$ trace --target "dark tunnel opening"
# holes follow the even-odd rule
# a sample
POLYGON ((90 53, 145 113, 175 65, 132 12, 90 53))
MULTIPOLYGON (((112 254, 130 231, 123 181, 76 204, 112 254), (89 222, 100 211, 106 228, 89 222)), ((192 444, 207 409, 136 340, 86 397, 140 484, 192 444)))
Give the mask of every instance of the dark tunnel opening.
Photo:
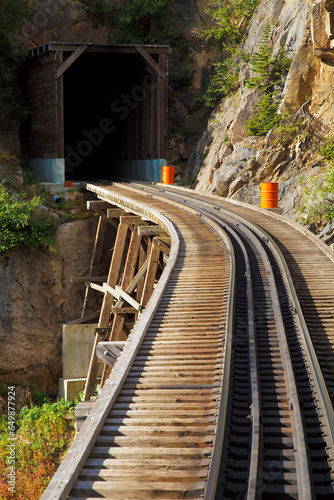
POLYGON ((142 130, 139 124, 139 116, 145 101, 149 99, 149 90, 152 85, 151 76, 147 73, 145 61, 137 54, 127 54, 126 59, 123 54, 97 53, 85 53, 73 63, 64 75, 64 139, 65 175, 67 180, 94 178, 109 179, 113 177, 122 175, 119 166, 122 160, 128 160, 145 155, 141 148, 142 140, 142 130))
POLYGON ((32 109, 21 139, 26 141, 30 166, 40 181, 62 185, 66 180, 107 179, 120 178, 159 182, 162 174, 162 167, 166 162, 168 67, 167 55, 172 52, 168 46, 120 45, 49 42, 30 51, 27 72, 26 99, 32 109))

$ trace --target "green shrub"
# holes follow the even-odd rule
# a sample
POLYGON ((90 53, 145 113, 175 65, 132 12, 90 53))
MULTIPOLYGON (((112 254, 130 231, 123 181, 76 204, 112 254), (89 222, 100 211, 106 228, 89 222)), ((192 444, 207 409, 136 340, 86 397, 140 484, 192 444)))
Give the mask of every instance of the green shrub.
POLYGON ((323 158, 332 162, 324 171, 321 175, 311 177, 305 181, 301 181, 303 186, 301 203, 299 209, 299 221, 303 224, 320 224, 324 222, 334 221, 334 137, 330 137, 320 146, 319 151, 323 158))
POLYGON ((308 136, 310 132, 310 126, 302 117, 294 115, 290 116, 287 112, 281 115, 281 119, 276 127, 274 131, 277 137, 274 141, 274 145, 283 144, 289 143, 297 138, 300 142, 301 141, 305 140, 308 136))
POLYGON ((279 102, 275 98, 278 94, 274 92, 271 92, 262 96, 258 103, 254 104, 258 109, 258 110, 255 116, 248 120, 246 126, 247 130, 250 135, 261 136, 266 135, 266 133, 279 123, 280 117, 277 113, 279 102))
POLYGON ((237 47, 242 41, 247 31, 248 25, 255 9, 259 3, 259 0, 234 0, 227 2, 224 0, 214 0, 210 12, 212 20, 215 21, 215 25, 203 31, 203 35, 209 40, 213 40, 221 48, 226 48, 237 47))
POLYGON ((53 249, 54 236, 57 229, 57 224, 54 219, 44 210, 40 208, 41 202, 41 198, 35 195, 30 199, 26 199, 26 193, 16 194, 11 194, 4 184, 0 182, 0 253, 6 253, 17 249, 23 247, 35 248, 41 245, 53 249))
POLYGON ((235 51, 234 55, 225 58, 224 60, 213 65, 213 72, 210 78, 209 83, 204 98, 205 105, 209 107, 214 107, 218 102, 234 92, 240 87, 239 77, 241 64, 247 60, 246 55, 241 51, 235 51))
POLYGON ((25 160, 22 160, 21 165, 23 177, 24 186, 25 185, 37 184, 38 182, 36 175, 29 167, 27 167, 25 160))
POLYGON ((13 81, 17 67, 26 58, 26 51, 20 45, 19 39, 17 35, 17 29, 23 25, 27 20, 31 13, 28 7, 28 2, 23 0, 5 0, 0 3, 0 115, 6 112, 17 113, 25 113, 28 111, 26 105, 15 97, 14 85, 13 81))
POLYGON ((334 162, 334 137, 329 137, 331 138, 328 138, 320 145, 319 150, 319 154, 323 156, 323 158, 332 162, 334 162))
POLYGON ((273 47, 272 38, 273 27, 269 25, 266 25, 259 43, 258 49, 250 58, 249 64, 251 70, 257 74, 248 78, 245 82, 249 88, 259 87, 262 95, 257 104, 254 105, 259 109, 253 118, 247 121, 246 127, 249 134, 260 136, 265 135, 268 131, 279 123, 282 117, 277 113, 279 105, 279 89, 284 83, 284 79, 288 73, 291 62, 283 46, 274 57, 272 54, 273 47))
POLYGON ((170 43, 171 40, 175 40, 180 32, 172 18, 172 13, 177 4, 169 0, 122 0, 122 2, 110 2, 106 0, 95 0, 91 1, 84 1, 85 6, 87 11, 94 16, 95 22, 95 27, 103 26, 107 29, 110 39, 116 43, 142 44, 170 43))
POLYGON ((204 30, 202 34, 206 39, 214 42, 220 48, 220 61, 213 64, 213 70, 205 93, 203 99, 204 104, 209 107, 214 107, 223 99, 237 90, 240 84, 239 80, 240 68, 247 60, 246 54, 239 48, 246 34, 248 26, 254 11, 260 0, 235 0, 227 3, 221 0, 215 0, 209 12, 215 25, 204 30))
POLYGON ((73 411, 75 404, 60 399, 57 403, 46 402, 29 407, 23 407, 20 413, 15 416, 16 427, 15 436, 15 441, 11 440, 8 428, 8 416, 4 415, 0 417, 0 469, 3 473, 0 477, 0 500, 9 500, 20 498, 27 500, 38 500, 50 481, 74 437, 74 418, 73 411), (9 490, 7 481, 8 463, 8 445, 15 443, 15 493, 9 490))

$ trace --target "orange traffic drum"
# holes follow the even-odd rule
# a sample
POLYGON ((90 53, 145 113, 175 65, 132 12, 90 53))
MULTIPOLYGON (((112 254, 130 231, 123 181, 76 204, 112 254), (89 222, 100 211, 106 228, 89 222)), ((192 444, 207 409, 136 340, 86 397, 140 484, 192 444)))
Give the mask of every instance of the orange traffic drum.
POLYGON ((167 184, 174 184, 174 175, 175 167, 173 166, 162 166, 162 183, 167 184))
POLYGON ((266 183, 261 183, 261 208, 278 208, 279 183, 275 182, 264 182, 266 183))

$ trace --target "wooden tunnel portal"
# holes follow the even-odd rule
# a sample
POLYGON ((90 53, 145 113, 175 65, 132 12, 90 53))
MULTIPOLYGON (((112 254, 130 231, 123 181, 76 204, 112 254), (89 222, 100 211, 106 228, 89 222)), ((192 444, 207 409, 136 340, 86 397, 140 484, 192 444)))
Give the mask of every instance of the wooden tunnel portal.
POLYGON ((161 178, 161 166, 166 163, 167 98, 167 55, 172 51, 168 46, 71 44, 50 42, 30 51, 27 85, 27 98, 32 111, 27 128, 27 139, 30 164, 40 181, 62 184, 66 180, 94 178, 110 179, 115 177, 159 182, 161 178))

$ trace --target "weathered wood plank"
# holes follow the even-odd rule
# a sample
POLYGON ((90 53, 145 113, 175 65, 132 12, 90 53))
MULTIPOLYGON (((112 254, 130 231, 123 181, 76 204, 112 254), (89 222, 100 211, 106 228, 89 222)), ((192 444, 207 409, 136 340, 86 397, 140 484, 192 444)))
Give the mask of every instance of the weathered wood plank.
POLYGON ((89 314, 66 323, 68 325, 81 324, 92 320, 96 318, 100 315, 100 310, 98 310, 91 313, 89 314))
MULTIPOLYGON (((133 217, 121 216, 121 224, 133 224, 134 228, 131 237, 124 269, 123 277, 121 283, 121 287, 116 287, 117 298, 125 300, 138 310, 140 305, 125 292, 123 292, 131 283, 134 277, 139 251, 141 244, 141 237, 138 233, 137 228, 141 221, 141 217, 133 217)), ((116 341, 121 340, 121 336, 125 320, 125 316, 116 314, 115 313, 111 333, 109 340, 112 341, 116 341)), ((101 383, 101 387, 103 387, 107 378, 110 373, 110 368, 105 366, 102 376, 101 383)))
POLYGON ((171 238, 169 237, 158 237, 160 238, 155 237, 154 239, 153 237, 153 244, 157 246, 160 250, 160 251, 164 253, 169 254, 170 250, 171 242, 171 238))
POLYGON ((85 52, 89 45, 85 44, 78 47, 61 65, 57 70, 57 79, 59 79, 68 68, 85 52))
POLYGON ((148 267, 143 291, 141 303, 144 308, 146 306, 152 293, 154 286, 155 280, 159 259, 160 254, 160 250, 156 245, 152 245, 150 253, 148 267))
POLYGON ((157 234, 161 235, 162 234, 166 234, 166 231, 161 227, 157 225, 156 226, 148 225, 146 226, 138 226, 138 233, 142 236, 148 236, 157 234))
POLYGON ((108 342, 108 345, 106 345, 106 342, 99 342, 96 349, 96 353, 97 357, 110 366, 113 367, 124 346, 125 343, 122 343, 124 345, 119 345, 120 343, 114 343, 108 342))
POLYGON ((131 305, 136 311, 140 311, 142 306, 125 291, 119 286, 116 285, 116 292, 118 292, 119 297, 117 298, 121 299, 131 305))
POLYGON ((158 74, 164 80, 166 80, 166 74, 161 68, 159 65, 152 57, 147 51, 146 49, 137 45, 136 44, 136 49, 140 54, 149 64, 158 74))
POLYGON ((120 208, 109 208, 111 209, 107 209, 107 218, 119 218, 125 214, 126 212, 124 209, 120 208))
MULTIPOLYGON (((113 255, 109 271, 107 283, 108 286, 113 287, 116 285, 119 273, 126 240, 128 228, 127 224, 123 224, 121 223, 118 228, 113 255)), ((85 401, 90 399, 94 391, 97 376, 98 364, 96 353, 96 349, 98 342, 98 334, 95 339, 89 370, 87 375, 87 379, 83 397, 85 401)), ((108 326, 110 318, 113 296, 105 292, 99 320, 98 327, 103 327, 108 326)))

